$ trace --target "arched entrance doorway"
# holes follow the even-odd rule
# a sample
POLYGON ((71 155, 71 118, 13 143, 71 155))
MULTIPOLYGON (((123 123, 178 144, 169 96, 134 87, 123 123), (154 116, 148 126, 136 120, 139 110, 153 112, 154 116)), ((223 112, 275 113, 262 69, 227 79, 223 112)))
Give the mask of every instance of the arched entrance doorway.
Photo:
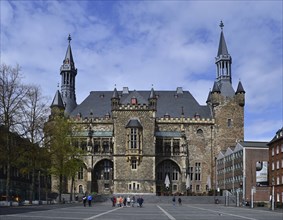
POLYGON ((112 161, 107 159, 104 159, 100 161, 94 166, 92 174, 92 178, 91 191, 94 192, 102 194, 111 194, 113 191, 113 163, 112 161))
POLYGON ((159 163, 156 168, 156 191, 157 195, 170 195, 174 194, 179 193, 182 191, 181 185, 182 176, 180 168, 177 163, 169 159, 168 159, 159 163))

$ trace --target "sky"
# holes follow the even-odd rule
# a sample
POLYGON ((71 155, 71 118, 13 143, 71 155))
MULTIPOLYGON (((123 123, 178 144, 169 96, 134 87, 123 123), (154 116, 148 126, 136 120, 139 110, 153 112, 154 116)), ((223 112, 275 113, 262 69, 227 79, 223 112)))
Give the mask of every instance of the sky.
POLYGON ((175 90, 178 86, 190 92, 201 105, 206 105, 208 94, 216 77, 215 58, 217 54, 221 30, 219 26, 221 19, 224 24, 223 30, 229 54, 232 58, 232 83, 235 90, 240 79, 246 92, 245 119, 245 141, 270 141, 278 130, 283 127, 283 95, 282 48, 283 4, 282 0, 254 1, 216 1, 212 0, 190 1, 159 0, 153 1, 76 1, 36 0, 32 1, 24 0, 0 0, 0 62, 13 66, 20 64, 25 83, 40 85, 43 95, 48 97, 51 103, 60 82, 60 70, 68 45, 68 34, 72 36, 71 47, 77 71, 76 86, 77 103, 81 103, 92 91, 113 91, 116 85, 117 90, 127 87, 131 90, 150 90, 153 86, 154 90, 175 90))

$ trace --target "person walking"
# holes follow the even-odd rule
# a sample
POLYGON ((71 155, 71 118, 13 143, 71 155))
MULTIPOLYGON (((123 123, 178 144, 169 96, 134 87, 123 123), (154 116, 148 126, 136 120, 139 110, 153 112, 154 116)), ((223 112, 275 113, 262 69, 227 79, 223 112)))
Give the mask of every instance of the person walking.
POLYGON ((181 206, 182 205, 182 201, 180 197, 179 196, 178 201, 179 205, 181 206))
POLYGON ((91 207, 91 203, 93 198, 92 197, 91 195, 88 195, 88 199, 87 197, 89 207, 91 207))
POLYGON ((82 196, 84 197, 82 198, 84 207, 86 207, 86 203, 87 197, 86 196, 82 196))
POLYGON ((175 206, 175 202, 176 202, 175 196, 173 196, 172 201, 173 202, 173 206, 175 206))

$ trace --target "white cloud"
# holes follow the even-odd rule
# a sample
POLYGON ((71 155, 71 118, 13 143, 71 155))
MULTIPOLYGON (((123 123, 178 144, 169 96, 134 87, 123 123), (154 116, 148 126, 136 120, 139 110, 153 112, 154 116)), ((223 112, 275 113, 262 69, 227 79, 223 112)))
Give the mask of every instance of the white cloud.
POLYGON ((246 137, 260 138, 263 136, 271 138, 281 124, 273 121, 282 122, 282 96, 276 94, 282 94, 282 1, 159 1, 155 2, 149 1, 119 1, 115 2, 79 1, 1 1, 1 61, 11 65, 20 64, 28 82, 35 82, 41 85, 43 92, 52 97, 60 80, 59 69, 66 53, 68 33, 72 35, 72 43, 73 54, 78 70, 76 90, 78 103, 82 101, 92 90, 113 90, 115 83, 118 90, 125 86, 134 89, 146 90, 150 89, 153 83, 155 90, 175 90, 178 85, 191 92, 200 104, 205 104, 209 90, 212 86, 215 75, 215 57, 217 52, 220 32, 218 25, 221 19, 225 22, 224 33, 229 52, 233 59, 232 69, 233 85, 235 89, 240 78, 246 91, 246 137), (255 127, 262 122, 275 128, 264 134, 259 131, 255 132, 255 127), (265 116, 272 111, 273 118, 265 116))

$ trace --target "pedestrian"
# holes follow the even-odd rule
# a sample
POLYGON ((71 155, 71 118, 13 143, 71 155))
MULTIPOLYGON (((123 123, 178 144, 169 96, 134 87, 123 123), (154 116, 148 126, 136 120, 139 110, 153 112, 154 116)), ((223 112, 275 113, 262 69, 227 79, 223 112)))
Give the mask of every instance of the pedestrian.
POLYGON ((127 199, 125 196, 123 202, 124 207, 126 207, 127 199))
POLYGON ((179 196, 178 201, 179 205, 182 205, 182 201, 180 197, 179 196))
POLYGON ((173 196, 172 201, 173 202, 173 206, 175 206, 175 202, 176 202, 175 196, 173 196))
POLYGON ((135 196, 133 196, 131 201, 132 203, 132 207, 134 207, 135 203, 135 196))
POLYGON ((116 197, 114 195, 111 199, 112 203, 112 207, 115 207, 116 205, 116 197))
POLYGON ((127 200, 127 207, 130 207, 131 200, 129 196, 128 195, 126 202, 127 200))
POLYGON ((82 200, 83 198, 83 204, 85 208, 86 206, 86 202, 87 198, 88 197, 84 196, 83 196, 82 200))
POLYGON ((91 207, 91 203, 93 198, 92 198, 91 194, 90 196, 89 194, 87 198, 89 207, 91 207))
POLYGON ((140 209, 142 206, 144 201, 142 197, 141 196, 138 200, 139 205, 140 209))

